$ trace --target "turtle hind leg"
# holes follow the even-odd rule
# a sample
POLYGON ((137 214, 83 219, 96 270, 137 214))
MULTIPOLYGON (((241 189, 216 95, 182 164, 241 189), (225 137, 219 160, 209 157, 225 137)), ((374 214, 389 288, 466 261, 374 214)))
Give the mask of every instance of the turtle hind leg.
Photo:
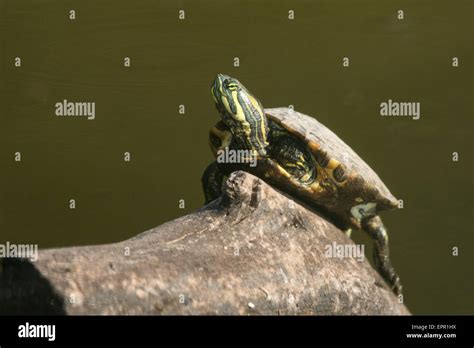
POLYGON ((205 205, 212 201, 220 197, 222 193, 222 183, 224 179, 224 176, 219 169, 216 161, 215 161, 209 165, 204 172, 202 176, 202 186, 205 198, 205 205))
POLYGON ((370 236, 375 241, 374 256, 374 260, 375 264, 383 278, 384 278, 396 295, 400 295, 402 292, 402 287, 399 276, 396 273, 391 263, 389 258, 388 235, 386 229, 379 216, 363 218, 361 222, 362 227, 370 236))

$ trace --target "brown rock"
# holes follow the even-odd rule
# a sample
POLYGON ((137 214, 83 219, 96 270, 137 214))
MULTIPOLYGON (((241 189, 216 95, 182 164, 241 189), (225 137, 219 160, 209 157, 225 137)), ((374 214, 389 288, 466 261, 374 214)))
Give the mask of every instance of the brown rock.
POLYGON ((293 314, 316 315, 385 314, 389 315, 410 314, 387 287, 382 279, 365 259, 361 262, 353 258, 327 258, 324 251, 327 245, 354 243, 338 229, 324 219, 280 193, 256 177, 243 172, 234 172, 226 183, 222 197, 192 214, 171 221, 123 242, 107 245, 40 250, 37 263, 26 260, 4 259, 0 286, 0 314, 246 314, 293 314))

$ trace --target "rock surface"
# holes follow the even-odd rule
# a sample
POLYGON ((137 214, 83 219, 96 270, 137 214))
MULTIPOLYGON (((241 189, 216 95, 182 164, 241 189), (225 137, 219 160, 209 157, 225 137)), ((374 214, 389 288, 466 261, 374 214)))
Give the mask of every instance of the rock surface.
POLYGON ((0 314, 156 314, 291 315, 371 315, 409 315, 409 311, 398 300, 367 260, 359 261, 354 258, 330 258, 325 255, 326 246, 333 244, 353 245, 352 241, 329 222, 277 191, 256 177, 243 172, 234 172, 227 181, 221 198, 193 213, 169 222, 122 242, 106 245, 40 250, 37 262, 17 259, 4 259, 0 285, 0 314))

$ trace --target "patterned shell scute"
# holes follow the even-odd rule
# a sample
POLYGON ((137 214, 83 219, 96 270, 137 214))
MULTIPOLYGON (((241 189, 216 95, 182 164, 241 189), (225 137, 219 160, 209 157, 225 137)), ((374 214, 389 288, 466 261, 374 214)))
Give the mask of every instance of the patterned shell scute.
POLYGON ((273 108, 265 110, 268 115, 280 121, 285 128, 301 135, 306 139, 320 145, 322 149, 326 151, 329 158, 333 158, 346 166, 351 173, 359 174, 362 179, 372 188, 377 188, 381 196, 391 201, 396 201, 396 199, 379 177, 366 162, 332 131, 314 118, 288 108, 273 108))

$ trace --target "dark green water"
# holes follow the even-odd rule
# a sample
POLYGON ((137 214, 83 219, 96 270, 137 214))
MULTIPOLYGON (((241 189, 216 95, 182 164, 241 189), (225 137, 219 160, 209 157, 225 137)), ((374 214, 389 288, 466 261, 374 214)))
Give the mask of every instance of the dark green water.
MULTIPOLYGON (((203 200, 199 181, 203 170, 212 159, 207 143, 208 129, 218 118, 208 89, 218 71, 239 78, 268 107, 294 105, 297 110, 316 117, 348 143, 374 168, 394 194, 404 200, 404 209, 382 215, 390 232, 392 259, 405 287, 405 301, 414 314, 474 314, 473 229, 473 87, 472 75, 473 1, 136 1, 0 1, 0 196, 0 242, 38 243, 40 248, 118 242, 201 207, 203 200), (408 117, 380 117, 379 104, 386 100, 421 102, 421 118, 415 121, 408 117), (55 116, 55 103, 63 100, 96 102, 96 119, 55 116), (123 67, 123 57, 131 57, 131 68, 123 67), (186 20, 178 20, 178 10, 186 10, 186 20), (123 162, 123 152, 131 152, 131 162, 123 162), (350 57, 350 67, 342 66, 342 57, 350 57), (22 162, 14 162, 14 152, 21 152, 22 162), (69 199, 76 199, 76 210, 69 209, 69 199), (178 114, 178 105, 185 104, 186 114, 178 114), (76 10, 76 20, 68 19, 70 9, 76 10), (397 20, 397 10, 404 10, 404 20, 397 20), (288 20, 288 10, 295 10, 295 20, 288 20), (21 57, 21 67, 14 67, 14 57, 21 57), (459 57, 459 67, 452 67, 452 57, 459 57), (459 152, 459 162, 452 161, 452 152, 459 152), (452 256, 452 247, 459 247, 459 257, 452 256), (180 198, 186 200, 185 210, 178 207, 180 198), (240 57, 240 67, 234 67, 234 57, 240 57)), ((356 242, 369 242, 362 232, 354 233, 356 242)))

